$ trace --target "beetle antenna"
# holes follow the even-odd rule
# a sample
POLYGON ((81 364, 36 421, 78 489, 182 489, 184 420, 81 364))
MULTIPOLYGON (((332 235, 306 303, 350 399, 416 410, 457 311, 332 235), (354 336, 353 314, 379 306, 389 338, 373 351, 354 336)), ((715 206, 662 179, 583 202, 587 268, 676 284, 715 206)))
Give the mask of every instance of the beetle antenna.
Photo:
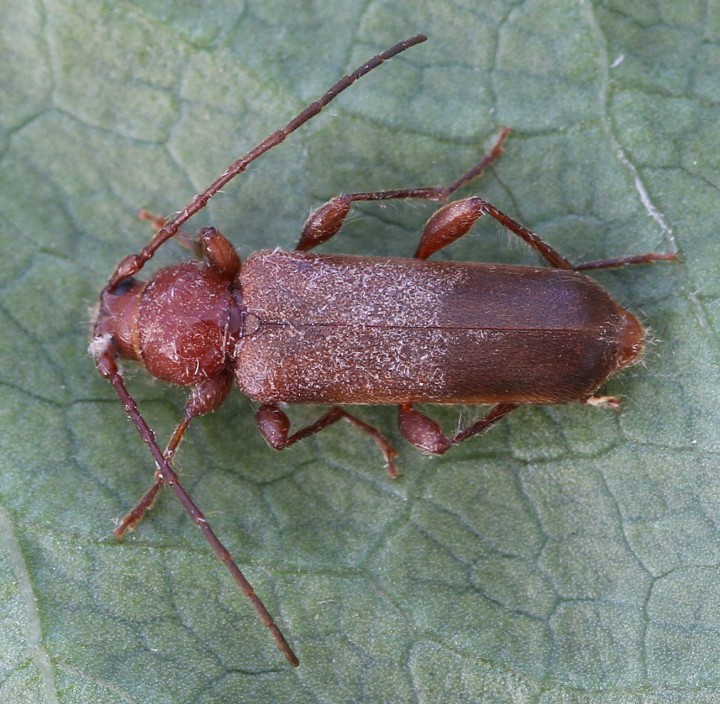
POLYGON ((199 528, 216 556, 226 567, 241 590, 249 600, 261 620, 270 631, 278 647, 292 666, 298 667, 299 660, 262 601, 234 561, 230 553, 213 531, 207 520, 186 491, 156 442, 154 434, 142 416, 135 401, 127 390, 115 358, 116 354, 115 345, 111 338, 96 338, 94 350, 91 348, 99 372, 114 388, 128 416, 135 425, 142 440, 148 447, 155 461, 159 477, 163 483, 171 487, 191 519, 199 528))
POLYGON ((373 57, 349 74, 342 77, 320 98, 310 104, 282 128, 274 132, 246 154, 231 164, 221 176, 211 183, 205 191, 194 196, 191 202, 166 222, 140 252, 124 258, 118 265, 110 278, 105 290, 113 291, 122 280, 136 274, 153 255, 162 244, 174 236, 185 222, 205 207, 208 201, 230 181, 245 170, 250 163, 283 141, 293 132, 317 114, 336 97, 362 77, 386 61, 411 47, 426 41, 426 35, 419 34, 400 42, 373 57))

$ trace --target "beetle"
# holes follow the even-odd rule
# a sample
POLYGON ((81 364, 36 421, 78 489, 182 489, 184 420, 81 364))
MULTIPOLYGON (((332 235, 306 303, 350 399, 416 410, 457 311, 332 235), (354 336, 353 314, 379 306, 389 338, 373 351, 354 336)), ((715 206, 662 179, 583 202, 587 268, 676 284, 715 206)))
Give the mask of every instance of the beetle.
POLYGON ((391 476, 397 476, 395 449, 378 430, 346 410, 348 404, 397 404, 400 435, 424 453, 438 454, 484 431, 522 405, 584 403, 619 408, 620 399, 596 394, 609 377, 641 359, 646 334, 641 324, 583 271, 676 259, 675 253, 649 253, 574 265, 527 228, 480 197, 473 196, 445 204, 427 221, 413 259, 317 254, 309 251, 337 234, 354 202, 413 198, 443 201, 482 173, 501 154, 509 129, 503 129, 487 155, 449 186, 339 194, 309 215, 294 251, 262 250, 241 262, 230 241, 213 227, 200 228, 194 242, 202 257, 160 269, 144 282, 135 277, 161 246, 174 236, 186 237, 179 228, 254 160, 281 142, 358 79, 390 58, 427 39, 421 34, 393 45, 338 81, 323 96, 237 161, 179 212, 167 220, 143 214, 154 223, 155 233, 146 247, 120 261, 102 291, 92 330, 90 349, 99 373, 110 382, 154 459, 157 468, 152 486, 114 530, 116 537, 136 527, 164 484, 170 487, 254 607, 290 664, 297 667, 298 658, 263 604, 180 482, 171 464, 178 446, 192 420, 219 407, 234 384, 258 405, 256 427, 272 448, 283 449, 344 419, 374 439, 383 454, 391 476), (533 248, 550 268, 429 261, 428 257, 466 234, 482 215, 490 216, 533 248), (190 389, 184 413, 163 452, 125 385, 117 358, 137 361, 158 379, 190 389), (413 407, 417 404, 493 404, 484 416, 448 438, 436 422, 413 407), (291 433, 285 403, 331 405, 317 421, 291 433))

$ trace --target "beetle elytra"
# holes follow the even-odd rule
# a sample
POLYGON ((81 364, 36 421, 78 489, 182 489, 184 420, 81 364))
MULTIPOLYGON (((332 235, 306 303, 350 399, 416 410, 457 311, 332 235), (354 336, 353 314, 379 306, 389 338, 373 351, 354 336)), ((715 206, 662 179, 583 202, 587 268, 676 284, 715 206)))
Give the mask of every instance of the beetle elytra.
POLYGON ((99 373, 112 384, 123 406, 155 459, 155 482, 115 530, 117 536, 137 525, 163 485, 170 487, 254 607, 290 664, 299 662, 288 642, 172 469, 173 455, 192 420, 219 407, 234 384, 258 404, 257 427, 272 448, 282 449, 343 419, 350 422, 378 443, 391 475, 397 475, 394 447, 378 430, 346 410, 348 404, 397 404, 400 435, 423 452, 438 454, 480 433, 521 405, 577 402, 617 407, 619 399, 595 395, 609 377, 641 358, 645 333, 639 321, 582 271, 677 258, 673 253, 651 253, 574 265, 527 228, 476 195, 446 204, 427 221, 413 259, 314 254, 309 251, 337 234, 354 202, 413 198, 443 201, 482 173, 499 156, 509 131, 504 128, 486 157, 450 185, 337 195, 308 216, 295 251, 261 250, 242 263, 229 241, 211 226, 200 229, 195 242, 203 258, 160 269, 145 282, 134 278, 156 251, 232 179, 312 117, 352 83, 388 59, 426 39, 419 34, 380 53, 332 86, 323 96, 233 164, 171 219, 154 218, 155 234, 144 249, 121 260, 101 294, 90 346, 99 373), (463 236, 482 215, 489 215, 536 250, 550 268, 427 261, 432 254, 463 236), (139 361, 155 377, 190 390, 184 413, 165 449, 161 450, 123 381, 117 358, 139 361), (413 407, 417 404, 493 404, 485 416, 448 438, 436 422, 413 407), (306 427, 291 433, 284 403, 328 404, 330 409, 306 427))

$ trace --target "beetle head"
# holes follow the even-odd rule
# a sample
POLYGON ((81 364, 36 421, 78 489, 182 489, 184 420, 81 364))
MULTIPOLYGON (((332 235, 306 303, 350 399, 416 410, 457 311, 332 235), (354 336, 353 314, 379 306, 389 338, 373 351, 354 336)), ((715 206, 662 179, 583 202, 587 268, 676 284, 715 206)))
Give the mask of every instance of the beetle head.
POLYGON ((93 336, 95 340, 111 338, 116 346, 118 353, 122 358, 138 360, 138 355, 133 344, 133 333, 141 293, 145 286, 145 282, 130 277, 122 281, 114 288, 107 287, 103 290, 93 328, 93 336))

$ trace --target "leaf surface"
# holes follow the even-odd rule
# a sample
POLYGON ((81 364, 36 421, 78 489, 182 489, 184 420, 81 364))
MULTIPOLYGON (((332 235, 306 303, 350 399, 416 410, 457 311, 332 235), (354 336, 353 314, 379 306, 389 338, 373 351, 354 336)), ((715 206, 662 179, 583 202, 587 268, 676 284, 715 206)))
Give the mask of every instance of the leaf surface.
MULTIPOLYGON (((11 3, 0 30, 0 243, 0 700, 4 702, 523 702, 713 702, 720 693, 720 511, 719 456, 720 188, 720 4, 712 2, 529 0, 525 2, 340 2, 325 10, 311 3, 77 2, 11 3), (626 396, 622 413, 579 407, 522 409, 486 436, 431 459, 402 444, 391 408, 356 409, 401 448, 402 479, 391 482, 371 441, 343 423, 281 453, 270 451, 255 430, 252 403, 234 394, 218 412, 194 424, 176 459, 182 479, 296 648, 303 665, 292 671, 173 497, 164 494, 137 532, 119 544, 109 531, 152 481, 153 462, 85 352, 90 309, 116 261, 145 244, 150 231, 134 217, 141 206, 163 215, 178 210, 230 163, 371 55, 418 31, 431 40, 377 70, 227 188, 192 225, 213 224, 231 238, 243 256, 261 247, 293 247, 307 212, 337 193, 448 183, 476 162, 504 124, 514 129, 503 158, 468 193, 477 192, 530 227, 575 262, 649 251, 680 251, 681 263, 604 272, 596 278, 653 330, 646 360, 611 382, 607 392, 626 396)), ((408 256, 431 206, 398 202, 360 206, 325 251, 408 256)), ((127 367, 130 386, 151 426, 164 441, 180 416, 185 395, 127 367)), ((505 262, 535 262, 492 223, 485 222, 438 257, 505 262)), ((458 409, 428 409, 450 433, 458 422, 458 409)), ((312 422, 319 409, 293 408, 293 424, 312 422)), ((157 258, 166 263, 187 255, 171 244, 157 258)))

